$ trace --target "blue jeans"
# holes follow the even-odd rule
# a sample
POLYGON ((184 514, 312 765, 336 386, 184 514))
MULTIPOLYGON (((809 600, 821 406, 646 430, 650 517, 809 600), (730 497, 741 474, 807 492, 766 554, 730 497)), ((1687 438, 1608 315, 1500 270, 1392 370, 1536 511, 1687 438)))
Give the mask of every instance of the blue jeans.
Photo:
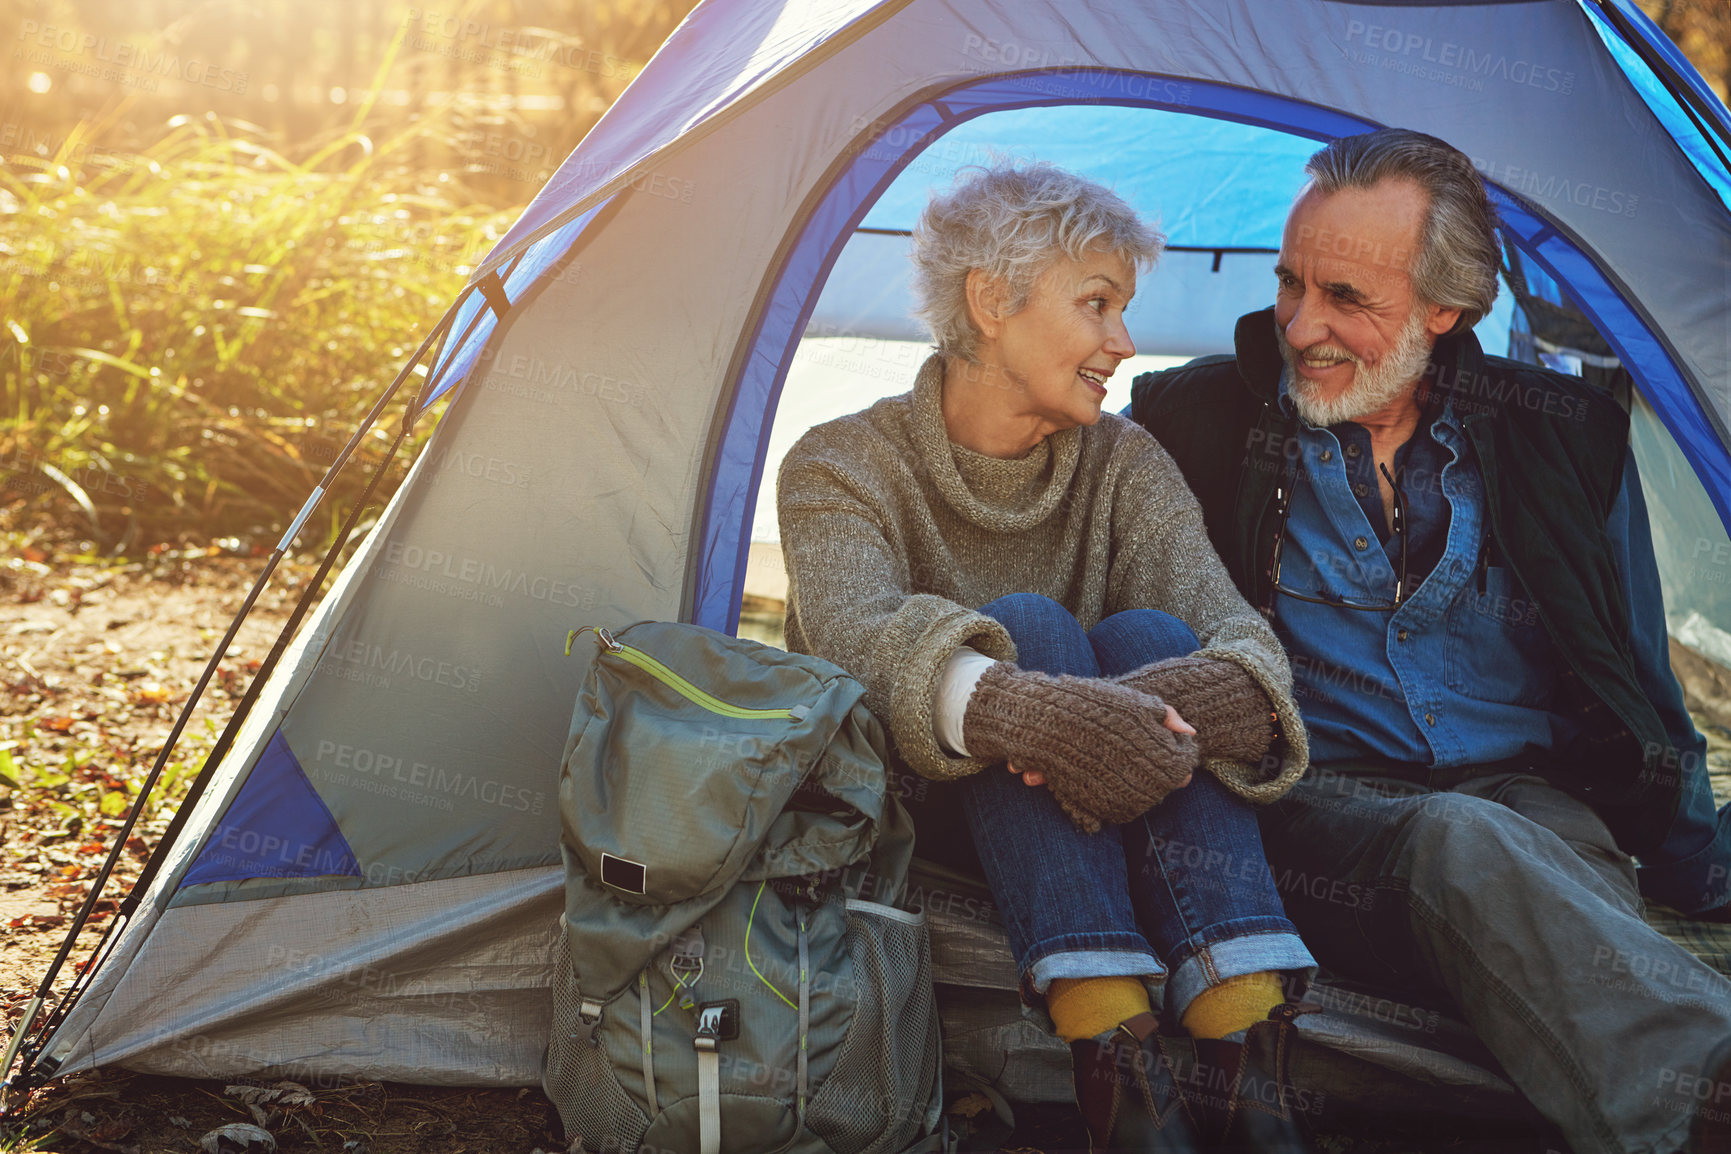
MULTIPOLYGON (((1289 971, 1306 980, 1316 965, 1286 916, 1263 850, 1253 809, 1204 771, 1135 821, 1085 834, 1065 815, 1048 789, 1029 787, 1016 775, 995 766, 962 780, 962 809, 1019 964, 1025 996, 1034 1001, 1053 979, 1124 975, 1165 983, 1166 1008, 1175 1021, 1202 990, 1233 977, 1261 971, 1289 971)), ((1191 628, 1168 614, 1146 609, 1118 613, 1086 632, 1064 607, 1040 595, 1013 593, 980 609, 1004 624, 1016 644, 1021 668, 1094 677, 1126 672, 1151 662, 1192 653, 1199 647, 1191 628)))

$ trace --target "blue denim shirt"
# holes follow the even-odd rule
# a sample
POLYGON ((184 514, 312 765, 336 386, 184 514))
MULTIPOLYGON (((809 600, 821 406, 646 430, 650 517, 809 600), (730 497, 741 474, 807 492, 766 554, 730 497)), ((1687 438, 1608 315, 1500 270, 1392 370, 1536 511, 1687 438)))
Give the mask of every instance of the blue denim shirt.
MULTIPOLYGON (((1524 753, 1540 755, 1573 737, 1574 724, 1560 712, 1560 656, 1539 619, 1538 608, 1485 543, 1482 478, 1470 442, 1452 408, 1445 405, 1395 456, 1407 514, 1408 598, 1397 612, 1342 610, 1277 594, 1275 625, 1292 658, 1298 699, 1310 731, 1313 761, 1380 757, 1441 768, 1497 761, 1524 753)), ((1665 723, 1685 783, 1679 811, 1664 846, 1642 862, 1641 887, 1649 897, 1691 912, 1731 901, 1731 806, 1717 813, 1704 760, 1705 743, 1693 727, 1669 664, 1662 595, 1638 474, 1631 452, 1606 531, 1628 597, 1631 654, 1641 685, 1665 723)), ((1400 544, 1385 524, 1367 430, 1350 422, 1324 430, 1297 421, 1298 472, 1281 560, 1281 586, 1366 604, 1392 603, 1400 544)), ((1291 413, 1283 377, 1279 402, 1291 413)))
MULTIPOLYGON (((1396 460, 1407 517, 1408 586, 1403 604, 1395 611, 1351 610, 1276 593, 1276 628, 1289 650, 1315 761, 1378 757, 1441 768, 1486 763, 1549 750, 1569 740, 1575 729, 1561 707, 1562 660, 1532 604, 1485 546, 1483 486, 1473 449, 1451 407, 1445 405, 1403 448, 1396 460)), ((1281 556, 1281 588, 1356 605, 1393 604, 1401 540, 1385 526, 1368 433, 1355 423, 1320 429, 1300 420, 1297 435, 1298 467, 1281 556)), ((1290 407, 1282 380, 1281 404, 1290 407)))

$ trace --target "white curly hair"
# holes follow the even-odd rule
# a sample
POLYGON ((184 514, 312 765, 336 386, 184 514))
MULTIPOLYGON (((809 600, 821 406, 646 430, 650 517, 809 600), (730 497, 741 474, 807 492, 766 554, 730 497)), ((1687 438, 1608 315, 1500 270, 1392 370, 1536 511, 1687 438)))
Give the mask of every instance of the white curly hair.
POLYGON ((979 334, 968 315, 965 278, 975 268, 1004 284, 1011 313, 1025 306, 1036 279, 1062 256, 1079 261, 1096 248, 1111 252, 1139 271, 1154 265, 1164 247, 1165 236, 1142 221, 1127 203, 1104 186, 1046 163, 1001 162, 964 171, 950 192, 933 196, 913 231, 915 315, 929 327, 940 354, 974 362, 979 334))

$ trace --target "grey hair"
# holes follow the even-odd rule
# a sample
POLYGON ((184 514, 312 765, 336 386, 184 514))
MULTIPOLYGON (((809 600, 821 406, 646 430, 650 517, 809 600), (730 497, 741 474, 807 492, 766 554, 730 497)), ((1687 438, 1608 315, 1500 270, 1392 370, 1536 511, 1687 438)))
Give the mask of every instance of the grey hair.
POLYGON ((1344 188, 1367 189, 1386 179, 1408 179, 1426 191, 1429 201, 1420 247, 1411 272, 1414 292, 1426 303, 1462 311, 1453 333, 1468 330, 1489 311, 1497 295, 1501 254, 1497 236, 1498 218, 1478 173, 1468 156, 1436 137, 1405 129, 1385 128, 1368 133, 1335 139, 1308 160, 1305 171, 1313 178, 1308 188, 1328 196, 1344 188))
POLYGON ((968 172, 949 193, 934 195, 913 231, 915 315, 929 327, 940 354, 975 361, 979 334, 967 312, 966 281, 969 271, 978 269, 1005 285, 1010 312, 1024 308, 1037 278, 1063 256, 1079 261, 1095 248, 1110 251, 1138 270, 1153 266, 1164 246, 1165 236, 1142 221, 1125 201, 1103 186, 1049 164, 1000 162, 968 172))

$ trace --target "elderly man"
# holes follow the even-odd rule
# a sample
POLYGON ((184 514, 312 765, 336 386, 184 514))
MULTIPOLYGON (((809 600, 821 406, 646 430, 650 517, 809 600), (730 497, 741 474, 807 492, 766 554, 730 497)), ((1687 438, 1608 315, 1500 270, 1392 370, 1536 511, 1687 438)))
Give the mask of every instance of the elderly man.
POLYGON ((1725 910, 1729 853, 1707 783, 1701 748, 1668 668, 1656 569, 1622 409, 1581 381, 1484 355, 1470 329, 1494 301, 1499 258, 1494 212, 1468 158, 1437 139, 1398 129, 1338 140, 1315 155, 1282 237, 1275 308, 1239 320, 1235 353, 1137 379, 1131 412, 1175 457, 1204 508, 1210 535, 1247 599, 1269 616, 1291 656, 1314 761, 1308 779, 1263 815, 1264 840, 1291 918, 1324 966, 1357 978, 1453 1000, 1525 1094, 1582 1151, 1730 1150, 1731 985, 1643 923, 1641 891, 1690 912, 1725 910))

